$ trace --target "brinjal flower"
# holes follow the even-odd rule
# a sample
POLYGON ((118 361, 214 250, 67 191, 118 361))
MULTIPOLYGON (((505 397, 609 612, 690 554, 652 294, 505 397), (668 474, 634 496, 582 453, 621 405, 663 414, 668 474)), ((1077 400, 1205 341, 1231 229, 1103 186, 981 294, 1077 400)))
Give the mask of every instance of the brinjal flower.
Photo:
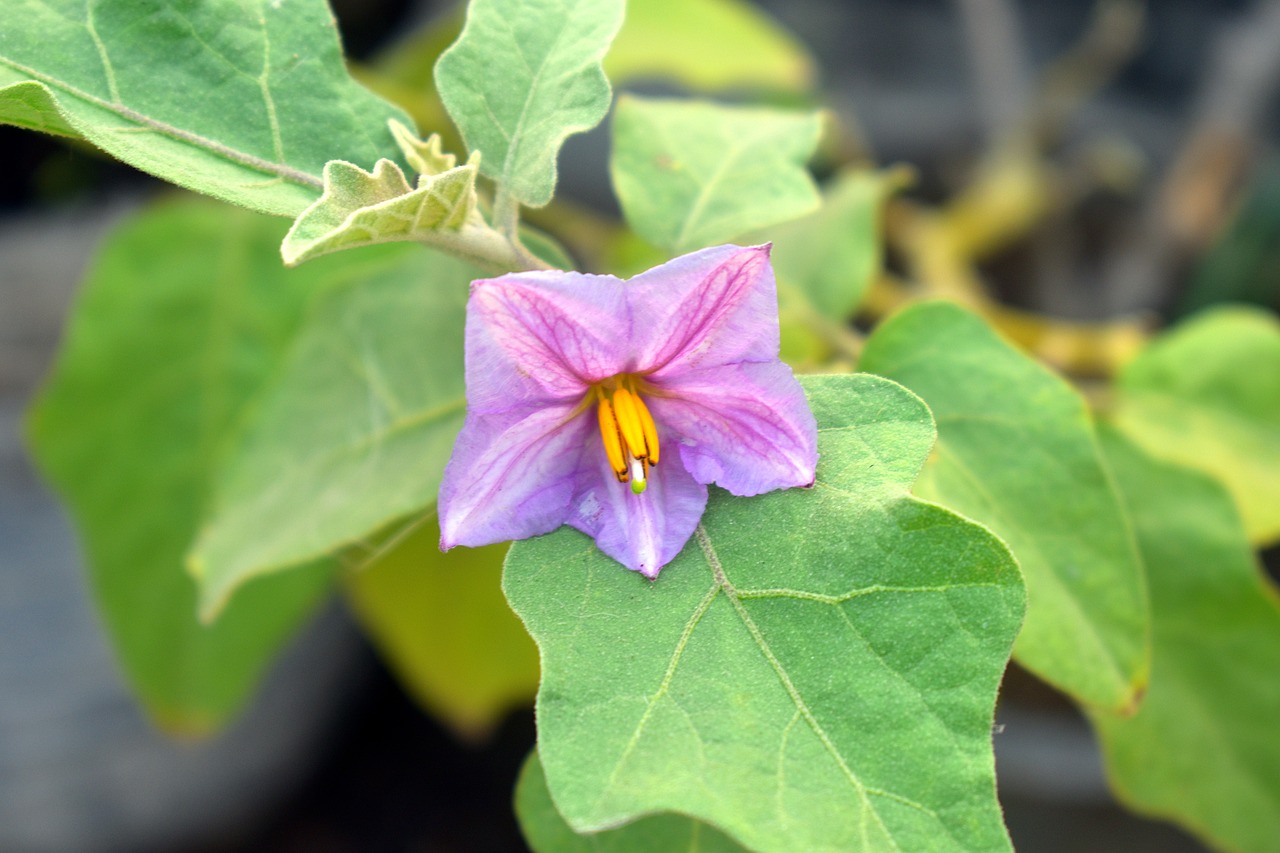
POLYGON ((465 353, 468 411, 439 491, 441 547, 476 546, 540 535, 567 524, 593 537, 601 551, 650 578, 679 553, 703 515, 711 482, 740 497, 813 483, 816 463, 816 424, 798 381, 779 359, 778 299, 767 247, 720 246, 685 255, 625 281, 612 276, 555 271, 521 272, 473 282, 467 310, 465 353))

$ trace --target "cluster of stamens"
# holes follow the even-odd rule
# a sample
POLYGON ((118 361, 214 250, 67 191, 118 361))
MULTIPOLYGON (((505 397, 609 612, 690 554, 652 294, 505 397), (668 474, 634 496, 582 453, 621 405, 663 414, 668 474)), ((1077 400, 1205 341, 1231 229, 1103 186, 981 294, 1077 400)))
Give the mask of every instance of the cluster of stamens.
POLYGON ((632 492, 638 495, 646 490, 649 467, 659 463, 659 448, 656 424, 640 394, 636 380, 628 374, 594 386, 593 392, 598 398, 598 417, 605 451, 610 465, 619 482, 630 482, 632 492))

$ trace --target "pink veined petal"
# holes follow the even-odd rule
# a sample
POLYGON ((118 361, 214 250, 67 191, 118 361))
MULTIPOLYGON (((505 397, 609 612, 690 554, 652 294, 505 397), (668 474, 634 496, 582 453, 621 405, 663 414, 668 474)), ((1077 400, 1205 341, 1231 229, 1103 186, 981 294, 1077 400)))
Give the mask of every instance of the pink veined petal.
POLYGON ((585 457, 588 439, 596 429, 590 410, 576 411, 576 402, 495 414, 469 412, 445 471, 439 495, 439 509, 442 551, 457 545, 477 546, 549 533, 565 522, 573 496, 583 487, 583 478, 598 476, 589 457, 585 457))
POLYGON ((651 469, 647 490, 639 495, 632 494, 629 484, 617 482, 602 451, 597 457, 593 479, 574 499, 567 523, 595 539, 597 545, 603 552, 629 568, 653 579, 666 564, 676 557, 694 532, 706 506, 707 488, 693 479, 676 456, 651 469))
POLYGON ((632 339, 636 352, 631 369, 652 375, 656 380, 684 371, 744 361, 775 361, 779 354, 779 332, 776 287, 767 245, 748 248, 729 245, 707 249, 678 258, 630 279, 625 287, 632 320, 632 339))
POLYGON ((550 271, 514 274, 473 282, 467 314, 466 341, 466 378, 470 410, 494 412, 526 404, 580 399, 590 383, 624 371, 630 349, 629 324, 622 282, 615 277, 550 271))
POLYGON ((731 365, 696 371, 671 378, 660 386, 660 393, 646 399, 658 424, 664 461, 675 450, 697 482, 714 483, 739 496, 755 495, 776 489, 808 485, 814 480, 817 457, 816 423, 802 389, 788 366, 779 362, 731 365))

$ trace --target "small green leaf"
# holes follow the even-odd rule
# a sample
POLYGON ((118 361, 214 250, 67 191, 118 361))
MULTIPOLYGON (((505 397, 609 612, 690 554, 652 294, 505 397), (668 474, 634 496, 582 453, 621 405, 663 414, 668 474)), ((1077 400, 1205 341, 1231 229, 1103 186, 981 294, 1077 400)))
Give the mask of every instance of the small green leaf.
POLYGON ((556 181, 556 158, 565 137, 595 127, 608 112, 612 92, 600 64, 623 20, 623 0, 566 0, 554 3, 517 0, 470 0, 465 26, 458 40, 442 55, 436 67, 436 84, 448 112, 458 126, 470 151, 482 152, 481 171, 498 182, 499 190, 530 206, 539 207, 551 201, 556 181))
MULTIPOLYGON (((347 593, 362 624, 407 689, 422 705, 465 738, 482 738, 513 708, 531 703, 538 685, 539 665, 536 647, 502 596, 500 582, 507 545, 457 549, 445 554, 439 550, 439 529, 431 518, 398 541, 387 542, 366 566, 360 566, 347 577, 347 593)), ((352 559, 362 561, 353 548, 352 559)))
POLYGON ((332 573, 322 565, 249 585, 232 600, 216 623, 202 626, 196 619, 197 588, 181 562, 208 502, 215 466, 226 436, 254 394, 277 365, 311 295, 350 272, 351 266, 326 261, 304 271, 285 271, 276 251, 285 223, 204 201, 185 200, 151 208, 113 234, 89 275, 73 313, 64 346, 50 380, 29 417, 29 437, 36 460, 68 504, 85 545, 90 580, 121 666, 154 720, 169 728, 194 734, 210 731, 241 706, 278 647, 306 616, 329 587, 332 573))
POLYGON ((713 824, 749 848, 764 851, 996 850, 1009 848, 995 796, 990 733, 995 693, 1022 615, 1023 593, 1016 566, 1005 546, 986 529, 907 493, 935 436, 929 411, 916 396, 876 376, 804 377, 803 382, 820 429, 817 486, 737 499, 715 489, 696 536, 654 583, 624 569, 571 528, 512 546, 503 588, 542 651, 543 681, 538 698, 539 751, 554 802, 577 832, 601 831, 655 812, 676 811, 713 824))
POLYGON ((432 133, 428 139, 423 140, 398 121, 391 120, 388 125, 408 164, 421 176, 435 176, 455 168, 457 164, 455 155, 443 152, 440 134, 432 133))
POLYGON ((527 759, 521 771, 515 792, 515 810, 526 840, 534 853, 647 853, 651 851, 681 851, 685 853, 746 853, 746 849, 712 827, 681 815, 666 814, 647 817, 617 829, 588 835, 579 835, 570 828, 552 802, 541 763, 535 750, 527 759))
POLYGON ((1280 539, 1280 321, 1264 310, 1240 307, 1226 307, 1207 311, 1151 343, 1124 370, 1118 379, 1115 424, 1150 454, 1208 473, 1226 485, 1238 505, 1252 541, 1265 543, 1280 539))
POLYGON ((1107 474, 1084 401, 1066 382, 1001 340, 984 322, 955 305, 938 302, 911 307, 882 324, 868 341, 859 367, 903 383, 926 400, 938 421, 939 443, 916 491, 985 524, 1006 541, 1018 559, 1027 582, 1028 617, 1015 649, 1015 658, 1034 673, 1084 703, 1112 709, 1131 708, 1137 701, 1148 674, 1148 621, 1142 567, 1123 508, 1107 474))
POLYGON ((802 216, 818 207, 820 198, 805 165, 815 151, 821 131, 821 114, 786 112, 762 108, 731 107, 696 101, 652 100, 625 96, 619 100, 613 123, 614 145, 610 172, 628 223, 644 238, 678 254, 731 240, 745 233, 802 216))
POLYGON ((189 559, 200 582, 202 613, 214 614, 231 591, 247 579, 332 552, 434 502, 443 469, 464 416, 463 333, 468 283, 481 275, 465 263, 430 251, 410 250, 368 266, 362 282, 324 294, 297 336, 281 372, 266 390, 218 477, 215 504, 189 559))
POLYGON ((325 194, 300 216, 282 242, 281 253, 285 263, 290 266, 329 253, 362 246, 399 241, 445 244, 461 229, 477 220, 475 184, 477 166, 471 163, 436 174, 423 174, 416 189, 410 187, 399 167, 386 159, 378 161, 371 174, 349 163, 334 161, 325 166, 325 194))
POLYGON ((1174 820, 1223 850, 1273 852, 1280 837, 1280 739, 1275 731, 1280 712, 1280 597, 1262 576, 1230 496, 1221 485, 1203 474, 1149 457, 1117 431, 1102 430, 1103 446, 1127 505, 1148 570, 1153 620, 1153 664, 1149 691, 1137 714, 1128 719, 1094 711, 1091 716, 1100 736, 1110 779, 1121 799, 1137 811, 1174 820))
POLYGON ((0 32, 0 122, 57 134, 80 136, 121 160, 173 183, 263 212, 294 217, 315 200, 321 189, 324 164, 335 159, 369 164, 396 151, 386 122, 407 116, 354 82, 346 72, 332 16, 323 0, 221 0, 199 3, 174 3, 163 0, 106 3, 77 0, 7 0, 0 32))
POLYGON ((787 31, 752 4, 738 0, 647 0, 629 3, 624 24, 603 65, 613 81, 641 78, 673 79, 696 90, 711 92, 743 88, 800 93, 811 91, 815 80, 814 63, 803 46, 787 31))

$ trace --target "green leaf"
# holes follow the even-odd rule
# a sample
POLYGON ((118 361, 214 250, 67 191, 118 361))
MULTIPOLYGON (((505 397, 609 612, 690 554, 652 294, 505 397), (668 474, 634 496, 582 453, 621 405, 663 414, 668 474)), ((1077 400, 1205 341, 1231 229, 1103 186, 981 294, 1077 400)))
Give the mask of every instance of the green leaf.
POLYGON ((603 65, 611 80, 646 78, 670 79, 696 90, 711 92, 742 88, 799 93, 811 91, 815 81, 814 63, 804 47, 788 32, 752 4, 738 0, 646 0, 629 4, 624 24, 603 65))
POLYGON ((859 368, 899 381, 923 397, 937 418, 940 441, 916 491, 987 525, 1010 545, 1020 564, 1027 583, 1028 615, 1014 652, 1019 662, 1042 678, 1086 704, 1119 710, 1135 705, 1148 675, 1148 621, 1142 567, 1125 514, 1102 460, 1090 416, 1078 394, 1060 378, 1004 342, 981 320, 950 303, 928 303, 907 309, 879 327, 868 342, 859 368))
POLYGON ((480 273, 463 262, 430 251, 409 250, 368 271, 360 283, 324 294, 296 338, 282 370, 264 394, 218 477, 215 504, 188 561, 201 583, 201 609, 206 615, 215 613, 233 589, 249 578, 328 554, 434 502, 446 460, 464 418, 463 332, 468 285, 480 273))
POLYGON ((805 165, 813 154, 821 132, 821 114, 786 112, 762 108, 731 107, 696 101, 655 100, 620 97, 613 123, 614 145, 611 163, 612 180, 628 223, 644 238, 673 252, 680 253, 738 238, 745 233, 802 216, 818 207, 820 198, 805 165))
POLYGON ((379 553, 347 577, 347 592, 358 618, 406 688, 423 706, 465 738, 484 737, 511 709, 531 703, 538 685, 539 665, 536 648, 501 594, 501 570, 508 546, 455 549, 447 554, 439 550, 439 530, 432 516, 403 536, 388 542, 379 553))
POLYGON ((153 718, 168 728, 191 733, 207 732, 241 706, 277 648, 308 614, 329 585, 331 574, 323 565, 249 585, 232 600, 217 623, 202 626, 196 619, 197 588, 181 561, 208 501, 214 467, 227 433, 278 362, 311 294, 354 270, 350 264, 320 263, 305 271, 285 271, 276 254, 284 223, 212 203, 186 200, 150 208, 111 237, 89 275, 71 319, 64 346, 50 381, 30 415, 29 438, 37 462, 68 504, 86 549, 90 579, 121 666, 153 718))
POLYGON ((541 763, 535 750, 527 759, 520 773, 515 796, 515 810, 526 840, 534 853, 648 853, 652 851, 683 851, 687 853, 743 853, 746 849, 712 827, 681 815, 667 814, 647 817, 618 829, 580 836, 569 827, 552 802, 541 763))
POLYGON ((742 499, 714 489, 697 535, 653 583, 602 555, 589 539, 568 528, 512 546, 503 582, 507 596, 541 648, 544 676, 537 703, 539 750, 554 801, 570 825, 579 832, 607 829, 656 811, 677 811, 715 825, 749 848, 766 851, 1009 849, 994 791, 991 724, 996 689, 1022 615, 1023 593, 1016 566, 1004 545, 983 528, 907 493, 935 438, 930 413, 919 399, 890 381, 862 375, 803 378, 820 429, 817 486, 742 499))
POLYGON ((315 257, 345 249, 397 241, 432 242, 447 246, 468 223, 477 221, 475 185, 476 165, 471 163, 435 174, 422 174, 416 189, 410 187, 399 167, 385 159, 378 161, 371 174, 350 163, 332 161, 325 168, 325 193, 298 218, 282 243, 281 253, 285 263, 292 266, 315 257))
POLYGON ((442 55, 436 67, 436 84, 448 112, 458 126, 469 149, 482 152, 481 171, 498 182, 499 191, 537 208, 551 201, 556 181, 556 157, 566 137, 592 128, 602 120, 609 108, 612 92, 600 64, 623 20, 623 0, 568 0, 552 3, 511 0, 470 0, 465 26, 458 40, 442 55))
POLYGON ((313 202, 321 190, 323 165, 333 158, 367 164, 396 151, 386 121, 407 116, 354 82, 347 74, 331 13, 323 0, 212 0, 202 3, 143 0, 110 3, 75 0, 7 0, 0 29, 0 122, 85 139, 121 160, 173 183, 263 212, 293 217, 313 202))
POLYGON ((1125 368, 1118 379, 1114 423, 1150 454, 1208 473, 1226 485, 1238 505, 1252 541, 1266 543, 1280 538, 1280 322, 1267 311, 1242 307, 1227 307, 1207 311, 1154 341, 1125 368))
POLYGON ((1097 712, 1090 714, 1100 736, 1111 782, 1122 800, 1137 811, 1174 820, 1223 850, 1272 852, 1280 835, 1280 740, 1275 736, 1280 704, 1280 596, 1262 577, 1230 495, 1219 483, 1195 471, 1149 457, 1120 433, 1103 429, 1103 446, 1127 505, 1148 570, 1153 620, 1153 664, 1149 691, 1137 714, 1128 719, 1097 712))

